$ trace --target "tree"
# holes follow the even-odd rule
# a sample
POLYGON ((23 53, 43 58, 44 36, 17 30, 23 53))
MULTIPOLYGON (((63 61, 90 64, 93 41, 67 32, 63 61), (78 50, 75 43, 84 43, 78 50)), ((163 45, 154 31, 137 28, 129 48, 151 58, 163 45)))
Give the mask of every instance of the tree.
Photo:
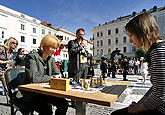
POLYGON ((137 49, 137 51, 135 53, 135 57, 141 59, 139 58, 144 57, 147 51, 143 48, 141 48, 137 49))

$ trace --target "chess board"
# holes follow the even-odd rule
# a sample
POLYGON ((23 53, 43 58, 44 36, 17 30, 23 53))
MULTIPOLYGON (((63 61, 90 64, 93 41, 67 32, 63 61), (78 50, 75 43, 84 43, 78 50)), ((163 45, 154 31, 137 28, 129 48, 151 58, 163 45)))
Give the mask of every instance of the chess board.
POLYGON ((111 83, 110 82, 106 82, 104 85, 104 82, 102 86, 98 86, 97 88, 92 88, 91 85, 88 92, 85 88, 81 89, 81 86, 79 84, 75 83, 72 84, 74 85, 70 85, 69 88, 70 91, 75 91, 87 93, 95 93, 100 90, 101 90, 106 87, 111 85, 111 83))
MULTIPOLYGON (((110 82, 106 82, 105 85, 103 82, 103 85, 96 88, 92 88, 91 85, 88 92, 85 88, 83 89, 82 90, 80 84, 76 83, 72 83, 72 85, 69 85, 69 90, 71 91, 75 91, 87 93, 95 93, 100 90, 101 90, 106 87, 111 85, 111 83, 110 82)), ((48 88, 50 88, 50 87, 49 83, 44 84, 40 85, 40 86, 48 88)))

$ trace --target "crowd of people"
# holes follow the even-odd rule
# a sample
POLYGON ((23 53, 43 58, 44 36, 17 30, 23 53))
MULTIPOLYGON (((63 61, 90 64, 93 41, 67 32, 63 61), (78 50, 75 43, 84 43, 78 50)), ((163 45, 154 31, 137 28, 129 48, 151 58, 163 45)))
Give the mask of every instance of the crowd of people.
POLYGON ((125 77, 129 74, 130 75, 142 75, 143 77, 143 83, 145 83, 145 80, 148 74, 149 74, 148 69, 148 64, 146 62, 142 62, 144 61, 144 57, 141 57, 140 61, 138 58, 132 58, 122 57, 121 59, 119 58, 118 60, 114 58, 115 59, 108 59, 104 57, 101 58, 100 67, 101 72, 102 70, 102 75, 104 79, 106 75, 108 77, 116 78, 116 74, 123 74, 123 80, 125 81, 129 80, 125 77))
MULTIPOLYGON (((118 110, 113 112, 112 115, 124 114, 124 115, 137 113, 141 115, 156 114, 165 114, 165 75, 164 71, 165 67, 164 63, 165 63, 164 57, 165 49, 165 43, 162 39, 158 34, 158 26, 154 18, 151 14, 147 13, 142 13, 131 20, 127 23, 126 28, 126 32, 130 39, 130 43, 134 44, 136 48, 144 47, 148 51, 145 57, 145 61, 142 57, 141 60, 136 58, 132 58, 128 59, 124 56, 118 61, 114 58, 108 60, 103 56, 100 64, 100 68, 102 72, 103 80, 108 76, 112 76, 112 78, 116 78, 115 74, 119 73, 123 73, 123 80, 127 82, 127 74, 134 74, 136 75, 141 73, 144 79, 143 81, 145 84, 145 79, 148 73, 148 66, 150 70, 152 87, 150 89, 139 102, 133 102, 129 107, 118 110)), ((25 72, 21 84, 40 83, 49 82, 52 77, 61 74, 64 79, 62 62, 63 62, 61 50, 63 47, 57 37, 50 34, 48 34, 41 40, 39 48, 37 52, 32 53, 24 54, 25 49, 23 48, 18 49, 18 54, 15 59, 13 54, 14 50, 15 52, 18 45, 18 41, 12 37, 6 40, 3 45, 0 45, 0 76, 3 83, 3 93, 5 94, 6 85, 5 83, 3 74, 6 69, 16 67, 21 68, 25 68, 25 72)), ((73 82, 79 83, 80 78, 85 79, 94 76, 94 65, 92 62, 92 58, 88 58, 88 52, 85 47, 84 39, 85 31, 83 28, 79 28, 76 32, 76 40, 70 40, 68 44, 69 63, 68 64, 68 74, 69 78, 73 78, 73 82)), ((18 90, 15 98, 29 104, 36 111, 41 115, 52 115, 52 105, 56 106, 57 108, 55 112, 56 115, 65 115, 67 111, 68 107, 68 103, 65 98, 61 98, 28 92, 29 91, 18 90)), ((76 101, 72 100, 72 104, 74 105, 76 101)))

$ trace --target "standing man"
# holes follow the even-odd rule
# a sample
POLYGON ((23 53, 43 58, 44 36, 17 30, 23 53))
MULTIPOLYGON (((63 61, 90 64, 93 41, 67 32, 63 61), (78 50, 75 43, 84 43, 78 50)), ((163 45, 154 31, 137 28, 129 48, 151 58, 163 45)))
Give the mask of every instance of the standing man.
MULTIPOLYGON (((81 77, 80 74, 82 70, 80 68, 84 67, 85 69, 86 67, 86 65, 84 64, 79 65, 81 64, 79 63, 84 61, 82 60, 80 60, 84 58, 79 59, 81 58, 80 57, 84 48, 85 44, 84 43, 84 38, 85 30, 83 28, 79 28, 76 32, 76 39, 74 40, 70 40, 68 44, 69 61, 68 70, 68 74, 69 78, 73 78, 73 81, 79 82, 79 78, 81 77)), ((83 51, 84 55, 85 57, 85 54, 83 51)), ((88 61, 84 62, 86 61, 83 62, 85 63, 88 61)))
POLYGON ((125 56, 123 59, 122 65, 123 73, 123 81, 128 81, 127 77, 126 79, 128 73, 129 67, 129 63, 126 58, 125 56))

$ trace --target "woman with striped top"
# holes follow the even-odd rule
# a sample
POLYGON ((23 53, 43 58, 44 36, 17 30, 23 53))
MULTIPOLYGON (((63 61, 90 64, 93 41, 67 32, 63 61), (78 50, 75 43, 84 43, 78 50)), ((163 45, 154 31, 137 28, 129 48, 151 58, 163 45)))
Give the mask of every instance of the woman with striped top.
POLYGON ((147 51, 147 53, 146 58, 150 69, 152 86, 144 96, 137 102, 131 102, 133 103, 129 105, 129 107, 118 110, 113 112, 112 115, 116 115, 121 114, 125 115, 129 114, 133 114, 146 115, 151 114, 164 115, 165 113, 165 41, 161 40, 163 39, 159 37, 159 28, 154 17, 151 14, 147 13, 143 13, 138 15, 131 20, 126 24, 126 32, 130 39, 129 42, 134 44, 136 48, 144 47, 147 51))

